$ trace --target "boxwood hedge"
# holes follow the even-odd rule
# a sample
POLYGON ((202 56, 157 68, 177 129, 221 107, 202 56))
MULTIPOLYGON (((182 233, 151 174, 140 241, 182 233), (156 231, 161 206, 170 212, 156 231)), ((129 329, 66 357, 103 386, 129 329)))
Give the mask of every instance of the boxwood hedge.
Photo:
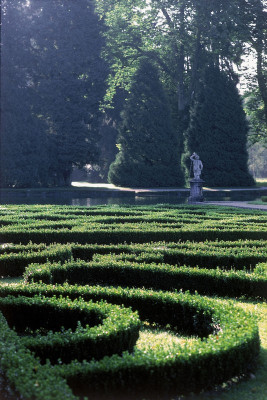
POLYGON ((120 354, 125 350, 132 351, 139 334, 140 322, 137 314, 128 309, 103 302, 97 303, 89 302, 85 303, 82 299, 73 301, 67 298, 48 298, 36 296, 32 298, 8 296, 0 299, 0 310, 5 317, 10 327, 15 327, 16 331, 24 334, 21 339, 22 343, 44 361, 48 359, 54 363, 60 358, 64 363, 76 359, 80 361, 93 358, 99 359, 106 355, 110 355, 116 353, 120 354), (24 336, 27 331, 29 335, 24 336))
POLYGON ((267 285, 266 272, 259 273, 264 264, 260 263, 257 273, 248 273, 245 271, 224 271, 218 268, 213 270, 201 268, 184 266, 174 266, 166 264, 154 263, 138 263, 134 261, 119 260, 113 255, 102 256, 97 259, 90 262, 82 261, 70 261, 62 264, 60 263, 33 264, 28 267, 25 272, 24 277, 26 281, 63 284, 64 282, 68 282, 72 284, 89 284, 116 285, 132 287, 142 287, 165 290, 188 290, 194 293, 196 291, 202 294, 213 294, 232 297, 241 296, 267 298, 267 285))
POLYGON ((78 399, 82 396, 105 399, 161 399, 202 390, 249 372, 255 368, 260 345, 256 318, 237 307, 230 301, 202 297, 194 292, 231 296, 266 296, 266 213, 204 206, 110 207, 37 206, 6 206, 0 208, 0 260, 11 260, 4 273, 10 275, 12 269, 25 270, 25 282, 15 284, 0 284, 0 338, 0 367, 9 380, 24 398, 40 400, 78 399), (144 346, 141 339, 137 340, 140 324, 136 311, 142 320, 141 337, 151 338, 155 326, 176 338, 160 346, 144 346), (179 341, 180 334, 190 337, 179 341), (51 257, 53 252, 58 251, 58 258, 51 257), (104 338, 111 341, 105 344, 104 338), (111 308, 121 306, 120 310, 111 308))
POLYGON ((113 253, 117 254, 117 258, 130 261, 150 263, 152 262, 163 263, 174 265, 186 265, 190 267, 199 267, 203 269, 212 269, 220 267, 231 270, 235 269, 252 271, 258 263, 266 260, 267 250, 266 242, 262 241, 214 242, 209 241, 205 242, 186 242, 177 242, 179 243, 158 242, 142 244, 137 244, 101 245, 91 244, 83 245, 70 243, 66 245, 55 244, 47 246, 43 243, 39 244, 15 245, 6 245, 1 249, 0 256, 0 276, 18 276, 22 274, 26 266, 32 263, 43 263, 48 260, 53 261, 59 261, 63 262, 72 258, 90 260, 98 254, 106 254, 113 253))
POLYGON ((0 276, 4 277, 8 276, 13 277, 21 276, 25 270, 26 266, 32 263, 43 263, 49 260, 52 261, 59 261, 64 262, 72 257, 72 252, 70 246, 58 245, 54 245, 47 248, 41 248, 34 251, 34 249, 30 249, 30 251, 27 251, 27 247, 20 252, 13 252, 9 251, 0 253, 0 276))
POLYGON ((118 207, 106 209, 100 207, 87 211, 77 208, 65 207, 61 208, 52 206, 44 207, 7 206, 5 212, 9 212, 8 224, 3 222, 0 228, 0 242, 27 243, 31 240, 36 243, 63 243, 72 242, 105 244, 130 242, 141 243, 163 240, 167 241, 190 240, 197 241, 210 240, 267 239, 266 214, 260 212, 255 216, 249 209, 241 213, 236 210, 225 210, 217 208, 196 207, 196 209, 183 207, 142 207, 132 209, 125 207, 118 207), (35 218, 31 218, 29 212, 39 214, 41 221, 35 218), (9 215, 19 209, 20 213, 17 218, 9 215), (52 220, 55 215, 61 215, 62 219, 52 220))
POLYGON ((190 240, 194 241, 213 240, 226 240, 250 239, 254 240, 267 239, 267 230, 255 226, 250 228, 246 226, 240 227, 233 226, 225 227, 224 225, 216 227, 194 226, 194 224, 188 226, 177 228, 154 226, 150 225, 137 228, 133 223, 132 226, 115 227, 111 228, 95 226, 78 226, 71 229, 30 229, 16 228, 8 229, 4 228, 0 229, 0 242, 27 243, 32 240, 36 243, 45 243, 49 244, 57 242, 59 243, 78 242, 83 244, 88 243, 108 244, 113 243, 144 243, 154 241, 183 241, 190 240))
POLYGON ((26 349, 17 333, 9 327, 2 313, 0 311, 0 361, 1 369, 5 374, 13 388, 18 392, 23 399, 50 400, 62 400, 62 398, 69 400, 77 400, 77 397, 73 393, 66 380, 58 375, 51 373, 51 366, 49 363, 41 367, 39 360, 35 357, 33 353, 26 349))
MULTIPOLYGON (((42 287, 46 294, 65 293, 72 297, 82 296, 87 301, 105 299, 111 303, 124 304, 137 310, 142 320, 146 320, 163 325, 167 324, 176 331, 191 335, 198 335, 199 339, 185 346, 177 345, 167 351, 155 351, 143 352, 137 349, 131 354, 125 351, 122 356, 114 355, 98 361, 85 361, 81 363, 74 361, 68 364, 54 365, 51 369, 53 373, 65 378, 75 394, 80 395, 85 393, 94 394, 101 392, 108 398, 116 393, 133 395, 137 398, 151 395, 152 386, 160 396, 172 393, 185 393, 189 391, 198 391, 218 383, 223 382, 236 375, 250 371, 254 368, 259 350, 259 338, 256 320, 251 316, 228 302, 208 299, 203 297, 186 293, 157 292, 141 289, 130 289, 63 285, 59 286, 49 285, 30 285, 32 291, 40 291, 42 287)), ((12 290, 19 292, 19 285, 12 290)), ((153 391, 153 398, 157 395, 153 391)))

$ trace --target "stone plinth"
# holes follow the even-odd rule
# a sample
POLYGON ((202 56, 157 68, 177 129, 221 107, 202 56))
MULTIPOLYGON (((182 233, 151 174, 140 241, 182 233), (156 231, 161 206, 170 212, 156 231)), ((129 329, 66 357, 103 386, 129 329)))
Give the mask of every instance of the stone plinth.
POLYGON ((190 180, 190 196, 188 199, 188 201, 189 203, 200 202, 204 201, 203 192, 203 186, 204 180, 200 179, 201 178, 197 179, 195 178, 190 180))

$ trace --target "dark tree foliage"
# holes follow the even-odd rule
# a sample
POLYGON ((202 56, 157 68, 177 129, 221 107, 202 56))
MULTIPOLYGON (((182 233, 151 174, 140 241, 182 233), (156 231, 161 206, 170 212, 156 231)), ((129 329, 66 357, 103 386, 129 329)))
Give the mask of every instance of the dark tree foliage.
POLYGON ((43 121, 33 116, 33 107, 37 100, 38 96, 33 83, 33 74, 30 74, 30 70, 36 69, 36 60, 31 51, 30 43, 24 45, 30 39, 30 33, 31 19, 26 16, 23 6, 23 2, 15 2, 4 1, 2 5, 1 58, 1 167, 1 186, 32 186, 42 178, 38 174, 46 175, 45 154, 45 131, 46 127, 43 121))
POLYGON ((202 176, 207 186, 246 186, 253 185, 254 181, 248 171, 247 163, 248 159, 246 148, 248 128, 246 118, 242 106, 241 100, 234 82, 223 72, 217 67, 211 66, 206 69, 200 89, 192 109, 189 127, 185 134, 185 142, 186 150, 183 159, 187 169, 187 173, 189 176, 190 166, 189 157, 194 151, 199 154, 204 166, 202 176))
POLYGON ((156 67, 146 58, 141 58, 139 67, 134 77, 128 100, 126 101, 122 116, 122 122, 119 131, 119 152, 116 157, 116 160, 111 165, 109 172, 109 181, 120 186, 132 186, 147 187, 172 186, 181 185, 183 181, 181 174, 177 140, 176 136, 171 123, 171 116, 168 101, 161 84, 156 67))
POLYGON ((267 148, 267 123, 264 106, 259 90, 256 88, 250 90, 244 93, 243 98, 244 109, 246 113, 249 123, 250 130, 248 138, 249 140, 249 144, 252 145, 258 142, 263 146, 267 148))
POLYGON ((164 86, 168 93, 171 104, 173 124, 178 134, 179 146, 182 151, 184 134, 188 127, 189 111, 194 101, 203 72, 210 62, 220 66, 232 80, 236 79, 235 71, 237 66, 241 66, 243 56, 253 48, 257 55, 257 80, 263 102, 266 89, 266 81, 264 74, 264 68, 266 61, 266 6, 264 9, 264 0, 182 0, 178 1, 170 0, 155 0, 151 1, 137 0, 95 0, 97 7, 107 26, 105 53, 111 64, 111 72, 112 78, 109 79, 109 89, 105 98, 108 105, 111 103, 117 87, 123 87, 129 91, 131 79, 137 67, 139 58, 146 56, 158 65, 164 86))
POLYGON ((107 67, 101 57, 103 39, 100 33, 101 25, 98 17, 94 12, 92 0, 62 0, 40 1, 4 0, 2 18, 2 99, 1 182, 2 186, 13 186, 17 187, 55 185, 68 185, 73 165, 80 167, 87 163, 94 162, 98 159, 98 135, 101 118, 99 106, 105 91, 105 81, 107 74, 107 67))
POLYGON ((118 151, 117 145, 118 127, 121 121, 121 113, 124 106, 125 100, 127 96, 127 92, 121 88, 116 90, 116 94, 113 98, 113 107, 105 110, 105 116, 102 125, 100 129, 100 139, 99 143, 100 153, 99 159, 97 163, 90 166, 87 177, 90 182, 108 182, 108 177, 109 167, 114 160, 118 151))

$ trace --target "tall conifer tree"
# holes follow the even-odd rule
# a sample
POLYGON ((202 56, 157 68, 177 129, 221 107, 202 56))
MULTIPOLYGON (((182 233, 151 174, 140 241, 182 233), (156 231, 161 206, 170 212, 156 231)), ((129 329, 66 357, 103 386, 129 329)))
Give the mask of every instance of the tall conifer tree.
POLYGON ((185 152, 183 157, 183 161, 186 168, 188 178, 190 169, 189 156, 194 152, 198 153, 204 165, 202 176, 208 186, 246 186, 253 185, 254 181, 248 171, 247 163, 248 161, 248 156, 246 148, 248 128, 240 97, 235 84, 224 72, 220 71, 218 67, 210 66, 205 70, 204 77, 194 104, 191 111, 191 115, 189 127, 185 134, 185 152))
POLYGON ((73 165, 80 167, 88 163, 98 161, 98 134, 101 117, 99 106, 105 92, 105 81, 107 74, 107 67, 101 56, 104 40, 101 34, 102 25, 94 10, 93 0, 61 0, 39 1, 3 0, 2 35, 2 92, 1 185, 19 187, 52 185, 59 186, 68 184, 73 165))
POLYGON ((119 152, 116 157, 116 160, 111 164, 109 172, 109 181, 117 185, 126 186, 152 187, 181 185, 183 180, 180 168, 177 139, 172 126, 169 104, 160 81, 156 67, 146 58, 141 58, 139 67, 135 75, 128 99, 122 113, 122 122, 119 131, 119 152))

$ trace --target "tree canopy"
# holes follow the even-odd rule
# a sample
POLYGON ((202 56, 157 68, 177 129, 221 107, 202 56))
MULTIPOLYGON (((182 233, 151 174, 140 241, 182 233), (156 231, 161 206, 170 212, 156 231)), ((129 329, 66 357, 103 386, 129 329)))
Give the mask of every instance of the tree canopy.
MULTIPOLYGON (((191 149, 189 134, 193 133, 192 144, 195 140, 193 125, 201 117, 199 99, 203 97, 204 79, 208 65, 221 73, 233 87, 237 85, 244 57, 250 55, 255 63, 255 73, 249 77, 243 105, 250 127, 249 137, 252 142, 266 142, 267 120, 267 86, 266 63, 267 11, 263 0, 87 0, 2 0, 2 34, 1 41, 2 63, 2 104, 1 155, 1 186, 13 187, 66 185, 70 183, 70 175, 74 166, 80 168, 87 164, 95 165, 100 171, 100 176, 106 177, 109 165, 116 154, 115 137, 118 130, 118 143, 121 149, 110 171, 110 178, 125 155, 123 125, 148 146, 146 152, 153 153, 146 139, 147 121, 150 121, 150 128, 154 147, 166 151, 173 145, 177 152, 170 165, 174 164, 191 149), (167 114, 165 132, 159 134, 153 122, 155 110, 163 98, 162 112, 167 114), (139 125, 129 127, 131 114, 137 111, 137 98, 140 94, 149 108, 146 115, 141 107, 139 125), (153 71, 158 71, 145 90, 141 65, 144 59, 148 60, 153 71), (163 137, 167 140, 166 149, 162 144, 163 137)), ((223 126, 211 136, 223 141, 218 132, 225 132, 226 126, 224 119, 228 105, 224 104, 221 115, 217 119, 223 126)), ((244 170, 247 157, 245 146, 248 130, 244 128, 240 157, 244 170)), ((176 183, 183 182, 178 167, 176 183)), ((240 100, 236 100, 234 107, 241 108, 240 100)))
MULTIPOLYGON (((234 84, 224 72, 220 71, 218 67, 211 66, 206 68, 201 84, 201 88, 191 110, 190 123, 185 135, 185 145, 186 151, 184 155, 184 159, 185 165, 193 151, 200 155, 204 166, 202 177, 210 186, 249 186, 254 184, 253 180, 248 171, 248 156, 246 147, 248 127, 240 97, 234 84)), ((187 164, 188 174, 191 167, 187 164)))
POLYGON ((117 185, 124 186, 159 187, 160 186, 174 186, 181 185, 183 181, 181 172, 177 138, 173 129, 169 104, 161 83, 159 79, 157 68, 146 58, 141 58, 139 66, 133 78, 133 83, 122 114, 122 120, 119 132, 119 151, 113 164, 111 164, 109 175, 109 181, 117 185))
POLYGON ((101 56, 104 41, 100 33, 101 25, 98 17, 95 13, 92 1, 88 0, 72 1, 55 0, 47 2, 37 1, 28 2, 17 0, 5 0, 3 4, 2 59, 2 75, 3 79, 2 100, 3 133, 2 142, 2 182, 8 186, 67 185, 73 165, 81 166, 87 163, 97 160, 98 154, 97 142, 101 115, 99 109, 99 105, 104 95, 107 67, 101 56))
POLYGON ((153 0, 149 2, 141 0, 108 0, 104 2, 96 0, 98 11, 103 17, 108 28, 106 34, 107 45, 106 53, 112 64, 112 84, 108 96, 108 100, 114 92, 114 87, 121 85, 127 87, 136 68, 138 58, 145 55, 156 61, 161 69, 164 81, 177 95, 177 108, 183 110, 190 102, 202 70, 209 60, 219 64, 227 71, 229 75, 234 76, 233 69, 235 65, 241 64, 242 56, 247 50, 247 44, 256 46, 257 39, 262 53, 266 36, 266 26, 263 21, 266 16, 261 0, 213 0, 206 2, 199 0, 182 0, 178 1, 170 0, 153 0))

